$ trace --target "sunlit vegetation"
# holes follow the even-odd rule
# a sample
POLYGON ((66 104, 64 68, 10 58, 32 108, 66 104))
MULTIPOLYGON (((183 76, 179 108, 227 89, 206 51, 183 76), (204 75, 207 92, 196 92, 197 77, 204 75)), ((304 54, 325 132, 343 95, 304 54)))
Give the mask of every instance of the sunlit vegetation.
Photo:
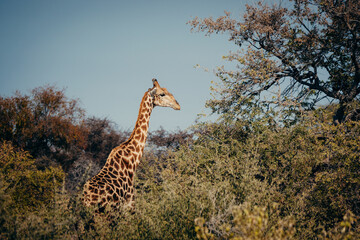
POLYGON ((238 62, 239 66, 234 72, 219 68, 219 81, 213 88, 214 98, 209 100, 207 106, 220 117, 216 122, 198 122, 188 129, 171 132, 161 129, 149 133, 147 146, 136 174, 136 208, 134 214, 122 210, 94 217, 94 210, 84 207, 80 201, 82 184, 100 170, 111 150, 129 137, 129 131, 120 130, 111 120, 87 116, 76 100, 67 98, 64 91, 53 87, 38 87, 27 95, 18 93, 10 97, 0 97, 0 239, 360 239, 360 176, 359 31, 359 3, 352 1, 341 2, 304 0, 295 2, 294 9, 264 6, 249 7, 243 23, 230 18, 230 14, 216 20, 209 18, 200 20, 196 18, 190 22, 194 29, 209 33, 230 32, 232 41, 239 45, 250 44, 246 53, 237 53, 224 58, 238 62), (336 100, 323 106, 316 104, 325 97, 336 100), (321 79, 317 71, 328 71, 330 77, 321 79), (270 91, 273 95, 262 96, 262 92, 270 91), (273 91, 274 86, 286 91, 273 91), (312 14, 317 9, 320 14, 312 14), (334 34, 335 29, 342 34, 334 34))
MULTIPOLYGON (((278 113, 269 111, 256 117, 250 115, 234 120, 225 119, 215 123, 203 123, 193 126, 192 130, 169 133, 162 129, 151 133, 146 151, 136 175, 136 212, 132 215, 126 212, 116 213, 113 220, 92 221, 92 210, 80 205, 79 190, 84 181, 99 170, 104 161, 105 153, 124 139, 128 133, 120 131, 106 119, 90 118, 72 122, 76 126, 81 126, 86 144, 76 152, 72 148, 67 154, 77 156, 71 166, 64 165, 61 159, 52 154, 35 157, 20 148, 17 142, 8 139, 2 143, 0 152, 1 182, 0 194, 1 208, 1 236, 6 239, 31 238, 91 238, 95 237, 133 239, 212 239, 221 238, 254 239, 302 239, 315 238, 342 239, 359 234, 358 217, 360 213, 360 174, 360 123, 352 120, 336 126, 332 123, 332 110, 321 108, 312 112, 304 113, 298 123, 289 126, 280 122, 278 113), (51 164, 44 164, 45 159, 51 158, 51 164)), ((250 113, 257 112, 257 106, 250 113)), ((52 89, 53 94, 59 90, 52 89)))

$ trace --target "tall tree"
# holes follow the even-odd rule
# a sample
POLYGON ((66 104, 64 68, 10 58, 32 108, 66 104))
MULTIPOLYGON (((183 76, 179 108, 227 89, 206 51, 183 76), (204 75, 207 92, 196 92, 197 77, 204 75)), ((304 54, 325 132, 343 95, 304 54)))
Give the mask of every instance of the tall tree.
POLYGON ((86 143, 86 131, 82 125, 84 111, 80 108, 77 100, 68 99, 65 95, 63 90, 59 90, 54 87, 41 87, 33 89, 30 95, 23 95, 18 92, 12 97, 0 97, 0 140, 5 141, 10 141, 14 146, 19 147, 29 152, 35 158, 58 156, 55 158, 63 165, 70 160, 67 155, 70 149, 79 148, 84 148, 86 143))
POLYGON ((219 68, 217 74, 220 78, 223 86, 218 91, 220 98, 209 101, 209 105, 213 111, 222 113, 232 110, 239 111, 244 100, 255 99, 262 101, 267 97, 272 96, 266 102, 281 106, 300 106, 306 109, 312 109, 316 103, 326 98, 330 101, 335 100, 339 106, 334 116, 335 122, 341 122, 350 117, 360 113, 359 103, 360 83, 360 2, 356 0, 295 0, 282 2, 278 5, 269 6, 260 2, 255 6, 248 6, 242 20, 231 19, 230 13, 225 12, 225 16, 220 17, 215 20, 210 17, 202 19, 196 17, 189 22, 193 30, 204 32, 208 35, 215 33, 229 33, 231 41, 243 49, 235 53, 230 53, 226 58, 239 64, 236 71, 227 71, 223 67, 219 68))

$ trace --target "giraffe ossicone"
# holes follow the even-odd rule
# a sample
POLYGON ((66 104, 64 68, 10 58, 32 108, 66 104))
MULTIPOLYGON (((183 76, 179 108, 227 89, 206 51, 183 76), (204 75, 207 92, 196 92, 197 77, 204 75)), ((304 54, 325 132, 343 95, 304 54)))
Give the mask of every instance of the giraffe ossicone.
POLYGON ((138 117, 133 131, 128 140, 123 143, 119 146, 114 148, 109 155, 105 164, 98 174, 93 177, 86 182, 83 189, 83 203, 87 206, 94 206, 102 208, 111 207, 117 208, 122 207, 134 209, 134 176, 145 146, 149 124, 150 115, 155 106, 170 107, 176 110, 180 110, 180 106, 171 93, 165 88, 161 88, 156 79, 153 79, 153 87, 148 89, 143 96, 140 106, 138 117))

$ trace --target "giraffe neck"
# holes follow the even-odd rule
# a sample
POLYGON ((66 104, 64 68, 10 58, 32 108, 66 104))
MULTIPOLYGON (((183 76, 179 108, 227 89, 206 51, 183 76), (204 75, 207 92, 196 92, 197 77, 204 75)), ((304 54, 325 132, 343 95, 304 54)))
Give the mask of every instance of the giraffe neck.
POLYGON ((129 139, 125 142, 111 151, 104 166, 99 173, 86 183, 84 187, 84 202, 87 206, 99 204, 103 207, 110 203, 113 206, 118 206, 121 201, 125 201, 125 207, 133 208, 134 200, 134 177, 136 169, 140 161, 145 145, 148 129, 150 116, 154 105, 154 100, 149 91, 144 94, 141 102, 138 117, 133 131, 129 139))
POLYGON ((154 106, 153 101, 153 99, 148 91, 144 95, 141 102, 138 117, 133 131, 128 141, 131 144, 139 147, 140 148, 136 148, 140 158, 144 149, 148 131, 149 125, 150 116, 154 106))

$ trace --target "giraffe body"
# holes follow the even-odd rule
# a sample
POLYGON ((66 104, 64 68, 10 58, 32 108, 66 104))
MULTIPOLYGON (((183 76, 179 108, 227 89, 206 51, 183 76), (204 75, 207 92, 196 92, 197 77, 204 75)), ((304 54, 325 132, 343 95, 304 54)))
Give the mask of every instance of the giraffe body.
POLYGON ((96 206, 102 208, 109 206, 115 208, 123 207, 133 209, 134 207, 134 177, 136 169, 140 162, 147 136, 150 116, 152 111, 155 106, 171 107, 176 110, 180 110, 180 106, 175 99, 172 94, 165 89, 160 87, 157 81, 153 79, 154 86, 145 93, 142 99, 137 120, 133 132, 128 140, 112 150, 104 166, 99 173, 86 182, 83 191, 83 201, 86 206, 96 206))

